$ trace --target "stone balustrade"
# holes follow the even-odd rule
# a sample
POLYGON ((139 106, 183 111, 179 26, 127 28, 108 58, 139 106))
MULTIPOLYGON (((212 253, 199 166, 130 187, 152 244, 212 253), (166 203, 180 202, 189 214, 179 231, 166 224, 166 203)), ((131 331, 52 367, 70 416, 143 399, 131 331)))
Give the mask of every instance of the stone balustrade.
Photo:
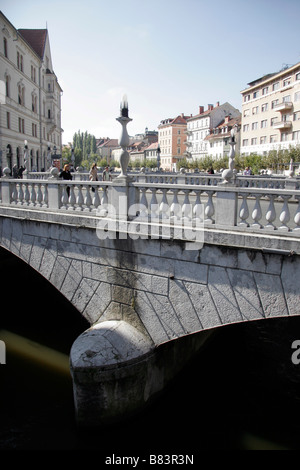
MULTIPOLYGON (((128 212, 128 220, 138 217, 141 222, 149 221, 162 224, 178 222, 183 219, 193 226, 201 222, 205 226, 212 225, 249 231, 273 231, 292 233, 296 236, 300 236, 300 190, 263 187, 253 187, 253 185, 227 185, 199 184, 186 184, 185 175, 176 175, 177 181, 165 183, 151 182, 144 174, 137 182, 129 181, 125 186, 123 193, 134 206, 128 212)), ((100 217, 112 216, 109 206, 115 206, 119 196, 117 178, 115 182, 65 181, 54 179, 22 179, 0 178, 1 192, 1 205, 26 209, 32 209, 44 211, 73 212, 100 217)), ((119 212, 114 212, 113 217, 119 218, 119 212)))

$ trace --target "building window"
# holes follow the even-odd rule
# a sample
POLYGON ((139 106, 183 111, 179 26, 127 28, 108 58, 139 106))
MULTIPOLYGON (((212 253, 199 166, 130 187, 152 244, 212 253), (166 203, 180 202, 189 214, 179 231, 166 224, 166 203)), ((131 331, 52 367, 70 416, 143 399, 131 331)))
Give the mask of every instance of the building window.
POLYGON ((18 52, 17 53, 17 66, 20 71, 23 72, 23 55, 18 52))
POLYGON ((277 100, 273 100, 271 103, 271 109, 274 109, 276 106, 277 105, 279 104, 279 99, 275 99, 277 100))
POLYGON ((7 44, 7 40, 4 36, 3 41, 3 45, 4 55, 7 59, 8 57, 8 53, 7 44))
POLYGON ((257 130, 258 126, 258 122, 253 122, 252 125, 252 130, 257 130))
POLYGON ((247 109, 245 110, 244 111, 244 117, 248 117, 250 115, 250 111, 251 110, 247 109))
POLYGON ((5 78, 6 93, 6 97, 10 97, 10 78, 7 74, 5 78))
POLYGON ((37 137, 37 125, 34 123, 32 123, 32 135, 33 137, 37 137))
POLYGON ((243 146, 248 146, 248 139, 243 139, 243 146))
POLYGON ((267 142, 267 137, 266 136, 262 136, 261 138, 260 136, 260 144, 266 144, 267 142))
POLYGON ((273 91, 275 91, 279 89, 280 88, 280 84, 281 83, 277 82, 275 83, 274 83, 272 87, 273 91))
POLYGON ((262 90, 262 95, 266 95, 268 92, 268 87, 264 87, 262 90))
POLYGON ((300 92, 296 92, 294 95, 294 101, 300 101, 300 92))
POLYGON ((249 124, 245 124, 244 126, 243 124, 243 132, 248 132, 249 130, 249 124))
POLYGON ((270 143, 276 143, 277 141, 277 135, 271 135, 270 138, 270 143))
POLYGON ((23 106, 25 106, 25 87, 21 84, 19 84, 18 87, 18 103, 23 106))
POLYGON ((259 95, 259 91, 257 91, 253 93, 253 99, 257 98, 259 95))
POLYGON ((246 95, 244 97, 244 102, 250 101, 250 94, 246 95))
POLYGON ((268 109, 268 103, 264 103, 261 107, 261 112, 266 112, 268 109))
POLYGON ((293 140, 300 140, 300 131, 297 131, 293 132, 293 138, 292 136, 293 140))
POLYGON ((285 103, 286 102, 290 102, 291 100, 291 99, 290 95, 285 96, 283 98, 283 102, 285 103))
POLYGON ((271 119, 270 123, 271 127, 275 125, 274 124, 278 121, 278 119, 276 116, 275 118, 271 118, 271 119))
POLYGON ((295 79, 298 80, 300 80, 300 73, 299 71, 296 75, 295 79))
POLYGON ((293 115, 293 120, 295 121, 300 120, 300 112, 295 112, 293 115))
POLYGON ((32 111, 36 113, 37 113, 37 95, 36 97, 33 93, 32 98, 32 111))
POLYGON ((289 140, 288 136, 290 135, 287 133, 282 133, 281 136, 281 140, 282 142, 287 141, 289 140))
POLYGON ((267 120, 262 120, 261 123, 261 128, 266 128, 267 126, 267 120))
POLYGON ((291 77, 289 77, 283 81, 283 87, 289 86, 291 83, 291 77))
POLYGON ((252 113, 253 115, 258 114, 259 110, 259 107, 257 106, 252 108, 252 113))
POLYGON ((10 129, 10 113, 8 112, 7 111, 6 116, 7 128, 10 129))
POLYGON ((19 125, 19 132, 23 134, 25 133, 25 124, 24 119, 20 118, 18 119, 19 125))
POLYGON ((253 138, 251 140, 251 145, 257 145, 257 137, 253 138))

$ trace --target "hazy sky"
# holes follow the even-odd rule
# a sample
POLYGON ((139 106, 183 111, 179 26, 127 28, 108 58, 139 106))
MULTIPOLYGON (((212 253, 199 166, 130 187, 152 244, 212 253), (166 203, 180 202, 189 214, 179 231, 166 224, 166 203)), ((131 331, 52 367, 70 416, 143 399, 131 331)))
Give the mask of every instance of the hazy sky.
POLYGON ((121 128, 115 118, 119 116, 119 106, 124 94, 128 96, 129 114, 133 120, 128 126, 128 131, 131 135, 143 132, 146 126, 150 130, 155 130, 162 119, 176 116, 181 113, 197 115, 199 105, 203 105, 228 102, 241 110, 241 98, 240 91, 246 88, 248 83, 268 73, 280 71, 284 64, 292 65, 300 61, 300 0, 179 0, 84 0, 0 0, 0 9, 16 29, 23 28, 48 28, 54 71, 63 90, 62 111, 63 143, 70 141, 77 130, 87 131, 98 138, 105 136, 118 139, 121 128))

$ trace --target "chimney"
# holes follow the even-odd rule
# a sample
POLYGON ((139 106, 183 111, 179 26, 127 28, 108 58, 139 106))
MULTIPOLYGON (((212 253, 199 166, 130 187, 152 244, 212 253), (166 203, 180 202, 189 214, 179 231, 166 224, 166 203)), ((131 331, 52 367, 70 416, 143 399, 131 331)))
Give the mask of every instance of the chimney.
POLYGON ((225 117, 225 123, 228 123, 230 119, 230 117, 232 116, 228 115, 226 116, 225 117))
POLYGON ((213 105, 212 104, 208 104, 208 111, 211 111, 213 109, 213 105))
POLYGON ((215 107, 219 107, 219 101, 217 102, 216 103, 215 107))
POLYGON ((204 106, 199 106, 199 114, 203 114, 204 112, 204 106))

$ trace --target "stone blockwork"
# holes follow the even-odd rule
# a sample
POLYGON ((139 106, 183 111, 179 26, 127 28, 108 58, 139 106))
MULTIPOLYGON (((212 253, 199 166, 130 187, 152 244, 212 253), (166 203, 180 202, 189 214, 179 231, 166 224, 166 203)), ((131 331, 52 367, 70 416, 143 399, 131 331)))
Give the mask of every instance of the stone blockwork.
POLYGON ((1 245, 28 263, 46 278, 81 312, 91 325, 100 321, 123 320, 149 335, 155 345, 192 333, 231 323, 271 317, 299 314, 298 302, 299 294, 296 280, 300 277, 300 256, 264 252, 263 250, 224 247, 206 243, 201 250, 188 250, 185 241, 114 239, 99 240, 95 229, 76 226, 1 217, 0 222, 1 245))
POLYGON ((299 314, 298 280, 300 275, 300 256, 283 249, 258 248, 230 247, 230 233, 225 238, 229 246, 221 245, 222 237, 215 231, 216 244, 205 242, 202 248, 182 240, 140 239, 99 239, 90 219, 85 219, 91 226, 77 225, 65 217, 63 223, 2 216, 0 220, 0 244, 30 265, 53 284, 81 313, 92 326, 76 339, 70 353, 70 367, 72 376, 77 425, 92 427, 119 420, 139 410, 163 389, 172 378, 209 338, 215 328, 231 323, 299 314))

